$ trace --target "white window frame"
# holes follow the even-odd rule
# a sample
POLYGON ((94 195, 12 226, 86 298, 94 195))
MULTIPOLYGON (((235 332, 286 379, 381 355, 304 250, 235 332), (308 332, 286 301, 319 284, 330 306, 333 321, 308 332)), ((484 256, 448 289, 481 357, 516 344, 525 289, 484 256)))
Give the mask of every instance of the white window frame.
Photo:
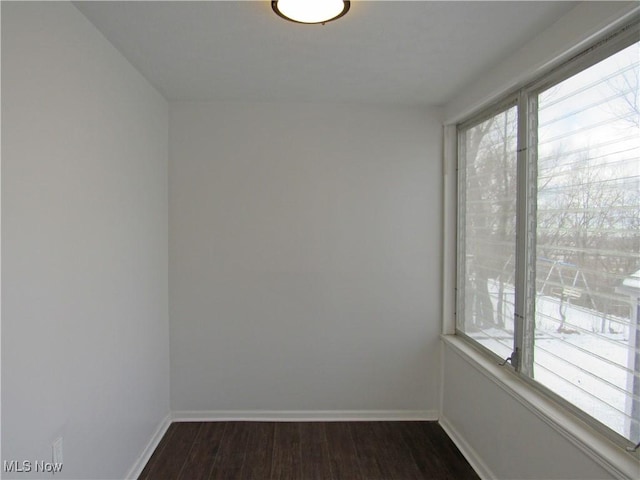
MULTIPOLYGON (((470 128, 516 104, 518 108, 517 204, 515 324, 513 362, 507 368, 516 379, 526 386, 534 390, 534 396, 542 394, 542 400, 532 402, 547 405, 541 410, 548 410, 548 400, 552 401, 554 413, 557 422, 557 412, 566 412, 570 418, 578 419, 616 445, 623 456, 617 458, 640 459, 640 451, 629 452, 634 445, 627 439, 612 430, 533 379, 529 374, 528 367, 532 365, 532 361, 521 356, 533 351, 534 298, 535 272, 529 267, 535 254, 534 242, 535 220, 533 205, 536 195, 532 188, 535 183, 528 180, 536 177, 536 148, 528 148, 536 143, 536 114, 538 94, 638 41, 639 18, 607 34, 588 48, 557 67, 539 75, 524 87, 508 92, 496 101, 456 125, 445 126, 444 136, 445 174, 445 189, 456 194, 457 206, 452 206, 449 202, 445 204, 445 238, 455 238, 456 252, 445 251, 445 289, 455 287, 455 294, 445 294, 443 339, 469 359, 488 366, 487 359, 493 366, 501 361, 496 354, 472 339, 457 328, 456 312, 464 312, 461 296, 456 295, 464 279, 464 242, 463 216, 459 207, 464 205, 465 195, 457 186, 464 184, 464 165, 461 160, 458 130, 470 128), (447 169, 447 159, 456 158, 456 173, 447 169), (455 274, 447 272, 446 266, 455 264, 455 274), (474 351, 479 352, 486 360, 482 360, 474 351), (447 314, 453 316, 454 320, 448 320, 447 314), (456 222, 450 221, 453 213, 456 222)), ((506 386, 515 396, 522 395, 521 385, 514 384, 506 386)), ((574 438, 574 443, 582 443, 574 438)), ((495 371, 493 367, 486 368, 495 371)))

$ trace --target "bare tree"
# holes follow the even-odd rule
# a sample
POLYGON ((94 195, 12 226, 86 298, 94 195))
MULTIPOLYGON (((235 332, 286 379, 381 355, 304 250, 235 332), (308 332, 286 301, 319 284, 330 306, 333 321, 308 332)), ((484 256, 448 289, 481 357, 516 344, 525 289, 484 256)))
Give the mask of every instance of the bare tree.
POLYGON ((628 50, 620 53, 631 57, 631 61, 627 60, 624 67, 620 67, 613 76, 609 77, 603 84, 601 95, 606 100, 603 104, 604 110, 619 120, 625 123, 632 128, 640 129, 640 69, 638 65, 637 51, 635 52, 636 58, 633 58, 634 50, 628 50))
POLYGON ((505 268, 515 244, 515 228, 516 148, 517 126, 515 109, 509 109, 468 130, 466 141, 467 175, 466 193, 467 197, 467 236, 473 241, 467 242, 468 285, 474 294, 471 303, 473 322, 479 327, 494 326, 502 329, 506 327, 504 311, 505 281, 510 280, 504 276, 505 268), (495 312, 492 298, 496 298, 496 284, 498 291, 495 312))

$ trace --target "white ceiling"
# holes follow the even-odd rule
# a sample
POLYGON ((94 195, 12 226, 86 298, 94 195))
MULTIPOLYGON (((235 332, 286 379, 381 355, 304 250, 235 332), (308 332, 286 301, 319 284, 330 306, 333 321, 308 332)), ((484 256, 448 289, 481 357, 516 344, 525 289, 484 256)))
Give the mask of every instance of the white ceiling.
POLYGON ((76 6, 137 69, 169 100, 365 102, 427 105, 441 105, 477 76, 520 47, 574 6, 575 2, 501 2, 353 1, 350 12, 338 21, 324 25, 300 25, 285 21, 273 14, 269 1, 161 2, 76 2, 76 6))

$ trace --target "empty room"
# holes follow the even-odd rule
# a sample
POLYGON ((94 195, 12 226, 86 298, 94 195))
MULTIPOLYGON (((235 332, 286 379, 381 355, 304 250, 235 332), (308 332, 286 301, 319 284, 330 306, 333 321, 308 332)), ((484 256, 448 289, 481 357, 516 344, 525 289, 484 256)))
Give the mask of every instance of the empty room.
POLYGON ((1 20, 1 441, 2 479, 271 479, 338 480, 477 479, 585 480, 640 479, 640 7, 636 1, 235 1, 1 1, 1 20))

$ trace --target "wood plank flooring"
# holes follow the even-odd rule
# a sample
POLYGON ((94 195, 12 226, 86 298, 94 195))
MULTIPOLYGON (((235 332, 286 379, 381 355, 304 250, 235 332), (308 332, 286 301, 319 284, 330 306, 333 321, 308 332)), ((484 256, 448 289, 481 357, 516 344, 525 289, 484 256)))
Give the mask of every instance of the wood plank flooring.
POLYGON ((437 422, 368 422, 177 422, 170 426, 140 476, 140 480, 171 479, 194 480, 202 479, 247 480, 397 480, 438 479, 462 480, 479 478, 437 422))

